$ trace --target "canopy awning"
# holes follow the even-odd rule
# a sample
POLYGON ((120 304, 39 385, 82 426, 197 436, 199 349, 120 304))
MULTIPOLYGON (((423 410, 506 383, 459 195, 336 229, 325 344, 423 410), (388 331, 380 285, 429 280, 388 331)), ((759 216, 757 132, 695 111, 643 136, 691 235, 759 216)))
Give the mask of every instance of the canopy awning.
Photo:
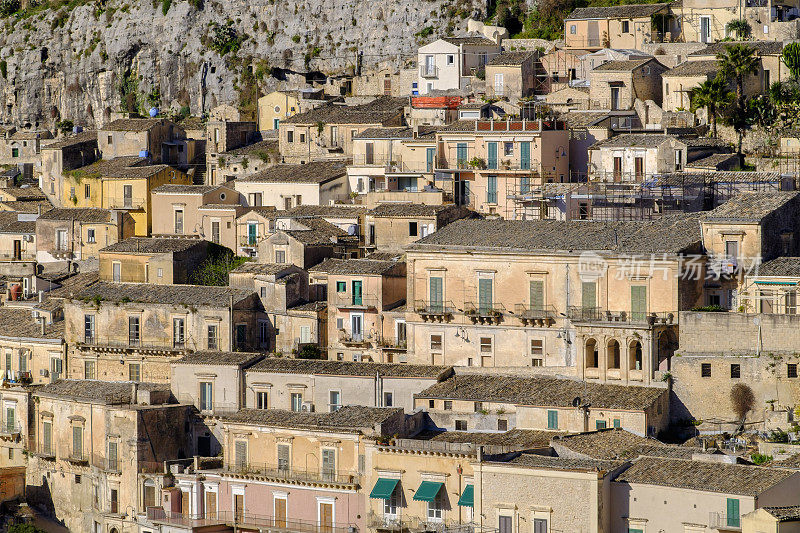
POLYGON ((473 507, 474 503, 474 487, 471 483, 465 486, 461 496, 458 501, 458 505, 464 507, 473 507))
POLYGON ((398 479, 379 478, 375 484, 370 494, 370 499, 381 499, 386 500, 390 499, 399 481, 398 479))
POLYGON ((444 484, 440 482, 423 481, 414 495, 412 500, 430 502, 432 503, 444 484))

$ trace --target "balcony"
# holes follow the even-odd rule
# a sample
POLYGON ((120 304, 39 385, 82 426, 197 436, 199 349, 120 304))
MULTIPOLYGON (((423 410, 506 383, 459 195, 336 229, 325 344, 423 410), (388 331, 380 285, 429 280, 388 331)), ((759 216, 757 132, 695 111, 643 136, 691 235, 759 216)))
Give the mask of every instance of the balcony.
POLYGON ((437 78, 439 74, 439 68, 435 65, 422 65, 420 68, 420 76, 423 78, 437 78))
POLYGON ((244 236, 239 238, 239 245, 244 248, 257 248, 259 240, 259 238, 256 234, 256 236, 247 235, 249 236, 244 236))
POLYGON ((92 455, 91 465, 107 473, 121 473, 121 461, 117 458, 110 458, 96 454, 92 455))
POLYGON ((164 355, 179 355, 191 351, 185 339, 174 339, 170 336, 141 338, 140 336, 124 335, 96 335, 85 336, 83 342, 78 342, 78 347, 87 350, 98 352, 129 352, 148 353, 164 355))
POLYGON ((505 309, 502 303, 496 302, 465 302, 465 315, 471 320, 473 324, 496 325, 502 322, 505 309))
POLYGON ((488 528, 472 523, 465 523, 446 518, 439 520, 430 520, 426 518, 413 516, 407 516, 399 514, 395 516, 374 513, 370 511, 366 514, 366 528, 382 531, 390 531, 400 533, 423 532, 452 533, 489 533, 496 532, 496 529, 488 528))
POLYGON ((372 309, 374 310, 379 308, 378 298, 370 295, 355 296, 351 293, 347 292, 334 292, 332 299, 329 294, 329 304, 341 309, 372 309))
POLYGON ((452 301, 440 301, 416 300, 414 306, 415 313, 419 314, 421 318, 424 322, 450 322, 453 318, 455 311, 455 307, 452 301))
POLYGON ((351 472, 322 469, 309 470, 280 465, 260 463, 245 463, 223 465, 223 472, 233 476, 252 476, 272 479, 279 482, 284 482, 308 484, 337 485, 357 485, 361 479, 358 474, 351 472))
POLYGON ((399 350, 403 351, 407 350, 407 339, 403 338, 399 339, 391 337, 381 337, 378 342, 380 347, 385 350, 399 350))
POLYGON ((18 423, 11 421, 5 422, 0 426, 0 439, 4 440, 19 441, 21 434, 21 427, 18 423))
POLYGON ((670 325, 676 323, 676 314, 672 312, 649 312, 635 313, 628 311, 614 311, 596 307, 583 308, 583 307, 570 306, 568 310, 568 316, 571 321, 578 323, 584 322, 593 323, 622 323, 646 325, 650 326, 659 325, 670 325))
POLYGON ((34 453, 34 455, 42 459, 53 461, 56 457, 55 450, 52 444, 48 445, 42 444, 37 447, 37 449, 34 453))
POLYGON ((89 465, 89 459, 88 455, 82 450, 77 450, 75 451, 70 451, 67 455, 65 459, 69 462, 74 464, 85 465, 89 465))
POLYGON ((371 345, 371 341, 369 337, 364 335, 363 332, 359 334, 353 334, 344 330, 339 330, 338 340, 343 345, 351 347, 368 347, 371 345))
POLYGON ((544 327, 548 327, 554 324, 555 320, 558 315, 555 309, 552 305, 540 306, 532 306, 528 304, 516 304, 514 313, 522 322, 524 326, 544 327))
POLYGON ((274 517, 246 512, 232 512, 228 511, 193 514, 187 514, 168 512, 161 507, 147 507, 147 517, 149 521, 189 528, 197 528, 207 526, 218 526, 222 525, 235 526, 247 529, 263 529, 273 531, 284 531, 300 533, 350 533, 351 526, 321 525, 316 521, 308 521, 274 517))
POLYGON ((121 196, 119 197, 112 197, 108 199, 108 208, 113 209, 141 210, 145 208, 147 204, 147 199, 144 197, 127 197, 121 196))
POLYGON ((709 528, 724 531, 742 531, 741 520, 739 516, 729 516, 724 512, 709 512, 709 528))

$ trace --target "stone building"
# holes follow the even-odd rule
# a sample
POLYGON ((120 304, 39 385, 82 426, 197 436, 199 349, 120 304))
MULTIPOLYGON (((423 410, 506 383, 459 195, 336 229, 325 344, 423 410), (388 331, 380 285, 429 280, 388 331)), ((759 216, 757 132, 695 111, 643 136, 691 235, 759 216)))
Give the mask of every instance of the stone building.
POLYGON ((383 252, 402 252, 406 246, 440 229, 453 221, 463 218, 469 218, 475 214, 464 206, 446 205, 430 205, 411 203, 388 202, 380 204, 368 212, 365 216, 366 233, 364 247, 369 250, 383 252))
POLYGON ((501 47, 497 42, 482 36, 473 36, 455 37, 447 36, 419 47, 417 52, 418 78, 418 86, 419 94, 426 95, 436 91, 459 90, 473 90, 478 78, 479 71, 483 71, 488 62, 501 53, 501 47))
POLYGON ((133 156, 147 158, 150 162, 176 165, 187 164, 194 159, 193 154, 188 154, 186 135, 182 128, 169 120, 161 118, 120 118, 105 125, 97 131, 98 148, 104 160, 109 160, 120 157, 133 156))
POLYGON ((37 316, 36 311, 26 308, 3 306, 0 310, 0 353, 2 353, 2 381, 9 383, 36 384, 48 383, 66 375, 67 348, 64 338, 65 321, 59 316, 49 320, 46 316, 37 316))
POLYGON ((41 174, 39 185, 41 189, 55 206, 62 206, 65 199, 62 197, 63 189, 63 178, 64 174, 78 168, 83 167, 95 161, 100 157, 98 145, 97 131, 87 131, 46 144, 41 147, 41 174))
MULTIPOLYGON (((328 358, 334 360, 387 362, 382 346, 397 348, 397 327, 394 321, 384 319, 384 313, 404 304, 406 292, 406 263, 388 260, 354 259, 346 260, 330 258, 309 269, 312 275, 324 274, 327 280, 328 322, 328 358)), ((405 335, 405 322, 402 334, 405 335)))
POLYGON ((134 221, 127 212, 96 208, 57 208, 41 214, 36 220, 37 261, 43 263, 66 260, 75 261, 84 261, 98 258, 100 250, 132 236, 134 231, 134 221))
POLYGON ((485 77, 487 85, 487 95, 491 95, 497 98, 505 98, 513 102, 532 95, 535 87, 539 52, 509 51, 492 58, 485 67, 485 77))
POLYGON ((674 19, 669 16, 671 5, 667 3, 656 3, 652 4, 623 5, 576 8, 564 21, 565 48, 569 49, 594 50, 605 48, 634 49, 643 49, 643 45, 653 42, 669 42, 678 36, 679 27, 674 19), (657 18, 663 24, 653 24, 657 18))
POLYGON ((259 260, 277 263, 293 264, 307 270, 328 258, 344 258, 357 257, 361 254, 359 249, 360 239, 359 234, 352 235, 322 218, 305 218, 289 219, 264 240, 257 245, 259 260))
POLYGON ((147 283, 163 285, 186 284, 193 282, 195 274, 206 260, 222 255, 224 248, 205 240, 185 238, 154 238, 132 237, 101 249, 99 253, 99 264, 100 280, 118 283, 147 283))
POLYGON ((278 138, 274 136, 269 138, 208 156, 207 161, 210 174, 215 177, 213 183, 224 184, 234 179, 256 174, 280 162, 280 155, 278 151, 278 138))
POLYGON ((660 380, 660 372, 667 370, 677 342, 677 311, 694 308, 703 299, 703 276, 678 276, 684 255, 701 253, 698 216, 691 214, 645 222, 537 221, 460 220, 450 224, 407 248, 408 279, 406 320, 409 333, 409 362, 484 367, 534 367, 534 371, 575 374, 582 378, 645 384, 660 380))
POLYGON ((89 380, 61 380, 32 391, 27 423, 26 448, 28 452, 26 498, 31 505, 41 506, 72 531, 110 531, 129 532, 138 531, 135 516, 146 512, 145 506, 155 504, 141 498, 138 489, 138 475, 147 472, 163 472, 163 460, 194 454, 191 434, 186 432, 192 415, 191 406, 172 404, 169 386, 150 383, 108 382, 89 380))
POLYGON ((349 158, 353 155, 352 145, 354 136, 369 128, 394 127, 404 125, 403 109, 406 102, 404 98, 381 97, 366 104, 350 106, 330 103, 293 116, 280 123, 279 130, 279 151, 282 157, 282 162, 290 164, 307 163, 317 160, 349 158))
POLYGON ((609 427, 622 428, 639 435, 654 436, 667 427, 669 422, 669 392, 665 386, 652 387, 609 385, 548 376, 536 376, 524 377, 494 374, 459 373, 413 396, 415 408, 425 409, 435 425, 448 430, 465 431, 504 431, 512 428, 555 431, 582 432, 609 427))
POLYGON ((205 206, 233 206, 240 205, 240 195, 232 187, 203 185, 165 184, 151 190, 151 202, 153 211, 159 214, 152 221, 152 235, 181 236, 198 236, 212 242, 225 245, 222 238, 224 228, 221 217, 212 217, 204 210, 199 209, 205 206))
POLYGON ((13 131, 13 129, 5 132, 0 145, 0 164, 6 165, 11 164, 21 167, 25 165, 40 167, 41 159, 41 149, 44 141, 52 137, 49 131, 13 131))
POLYGON ((592 70, 589 75, 590 83, 590 108, 597 109, 623 110, 633 108, 637 99, 643 102, 651 100, 660 106, 662 100, 662 81, 661 74, 669 69, 654 58, 619 60, 606 62, 592 70))
POLYGON ((68 374, 72 378, 165 382, 169 380, 169 363, 195 350, 250 350, 265 346, 268 340, 267 322, 257 294, 249 290, 226 287, 99 282, 75 294, 64 302, 65 339, 71 347, 68 374))
POLYGON ((227 179, 219 171, 219 161, 221 154, 261 141, 257 123, 253 121, 241 121, 232 117, 226 117, 218 116, 208 121, 206 125, 206 171, 205 184, 210 185, 223 185, 227 179))

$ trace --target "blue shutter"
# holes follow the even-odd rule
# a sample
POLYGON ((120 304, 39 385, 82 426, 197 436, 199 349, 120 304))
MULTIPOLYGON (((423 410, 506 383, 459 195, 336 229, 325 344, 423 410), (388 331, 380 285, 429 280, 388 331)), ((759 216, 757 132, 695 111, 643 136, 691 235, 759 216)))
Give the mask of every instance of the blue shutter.
POLYGON ((434 163, 436 148, 426 148, 426 172, 433 172, 434 168, 434 163))
POLYGON ((487 176, 487 203, 497 203, 497 176, 493 176, 489 175, 491 176, 487 176))
POLYGON ((520 145, 521 158, 520 161, 520 168, 524 170, 530 170, 530 142, 521 142, 520 145))
POLYGON ((552 410, 547 410, 547 429, 558 429, 558 411, 552 410))
POLYGON ((443 307, 443 278, 439 277, 431 277, 429 282, 430 284, 430 306, 432 310, 441 312, 443 307))
POLYGON ((478 293, 479 299, 479 309, 481 313, 485 313, 491 311, 493 307, 492 300, 493 296, 492 291, 493 279, 483 278, 479 280, 478 293))
POLYGON ((457 143, 457 168, 461 169, 466 168, 467 164, 467 143, 457 143))
POLYGON ((488 156, 487 165, 487 169, 497 169, 498 162, 497 157, 497 142, 490 142, 487 145, 488 156))

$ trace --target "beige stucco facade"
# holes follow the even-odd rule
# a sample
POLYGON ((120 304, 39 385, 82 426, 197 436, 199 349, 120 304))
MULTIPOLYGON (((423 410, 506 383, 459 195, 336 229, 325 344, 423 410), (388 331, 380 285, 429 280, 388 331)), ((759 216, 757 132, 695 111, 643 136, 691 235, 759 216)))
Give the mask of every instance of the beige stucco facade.
POLYGON ((590 108, 595 109, 625 110, 633 108, 635 100, 647 101, 652 100, 659 106, 662 101, 662 81, 661 74, 668 69, 656 60, 652 59, 648 61, 643 60, 634 67, 627 66, 635 61, 613 61, 597 67, 589 73, 590 85, 590 108), (617 64, 622 64, 620 68, 613 67, 617 64))
POLYGON ((151 191, 151 202, 153 212, 157 214, 152 223, 152 235, 180 235, 199 236, 215 243, 222 244, 222 235, 224 228, 221 220, 214 220, 219 224, 216 228, 212 227, 212 221, 207 221, 208 213, 199 210, 201 206, 212 204, 216 206, 232 205, 238 205, 240 201, 239 193, 231 188, 225 187, 188 186, 178 188, 166 187, 161 189, 157 188, 151 191), (210 234, 205 232, 211 230, 210 234))

